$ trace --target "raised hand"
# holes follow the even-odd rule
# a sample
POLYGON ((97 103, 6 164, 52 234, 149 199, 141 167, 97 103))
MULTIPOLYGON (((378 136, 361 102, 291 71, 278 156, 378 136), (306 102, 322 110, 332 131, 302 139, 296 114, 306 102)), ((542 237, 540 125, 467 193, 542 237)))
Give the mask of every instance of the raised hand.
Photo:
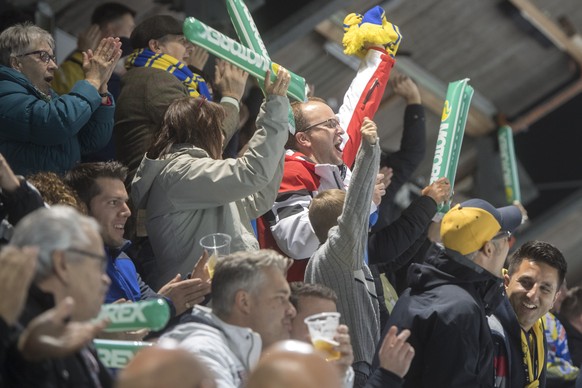
POLYGON ((239 101, 241 100, 245 90, 246 82, 248 78, 248 73, 232 64, 222 60, 217 60, 215 66, 215 85, 220 91, 222 95, 234 98, 239 101))
POLYGON ((403 74, 399 74, 392 81, 395 94, 399 95, 406 100, 408 105, 413 104, 421 104, 421 98, 420 93, 416 84, 407 76, 403 74))
POLYGON ((181 280, 181 275, 177 274, 175 278, 171 280, 158 291, 158 293, 170 299, 173 303, 176 310, 176 315, 179 315, 191 308, 196 304, 201 303, 206 295, 210 292, 211 286, 209 281, 204 281, 200 278, 196 278, 181 280))
POLYGON ((5 159, 1 153, 0 155, 0 189, 4 190, 8 192, 12 192, 16 190, 20 186, 20 182, 10 167, 8 163, 5 159))
POLYGON ((380 367, 389 371, 403 378, 408 371, 414 355, 414 349, 410 344, 406 342, 411 333, 408 329, 404 330, 399 334, 396 326, 391 326, 382 343, 379 352, 380 367))
POLYGON ((370 144, 374 144, 377 142, 378 138, 377 131, 377 127, 375 123, 367 117, 365 117, 363 121, 361 129, 361 133, 363 140, 364 140, 370 144))
POLYGON ((270 71, 268 69, 265 77, 264 86, 265 90, 268 95, 273 95, 286 96, 290 80, 290 75, 288 71, 284 68, 280 67, 275 81, 271 83, 270 76, 270 71))
POLYGON ((64 357, 76 352, 96 337, 107 325, 107 321, 103 320, 98 322, 71 322, 70 319, 74 304, 72 297, 66 297, 55 307, 45 312, 32 320, 19 337, 18 348, 24 358, 30 361, 34 361, 49 358, 59 358, 64 357))
POLYGON ((101 93, 107 92, 107 83, 121 55, 121 43, 118 38, 109 37, 101 40, 98 46, 94 51, 89 49, 89 50, 83 53, 83 69, 85 73, 85 79, 95 87, 101 93))
POLYGON ((89 50, 94 50, 98 45, 101 39, 101 31, 99 25, 94 24, 79 34, 77 42, 77 46, 78 50, 82 52, 86 52, 89 50))
POLYGON ((187 64, 199 70, 203 70, 209 58, 209 52, 205 49, 201 47, 196 45, 192 45, 193 47, 187 60, 187 64))
POLYGON ((421 194, 430 197, 439 205, 449 200, 450 194, 450 183, 447 177, 442 177, 437 180, 422 190, 421 194))
POLYGON ((377 207, 381 202, 382 197, 385 195, 386 191, 386 187, 384 182, 384 178, 385 178, 384 174, 377 174, 376 179, 372 201, 377 207))

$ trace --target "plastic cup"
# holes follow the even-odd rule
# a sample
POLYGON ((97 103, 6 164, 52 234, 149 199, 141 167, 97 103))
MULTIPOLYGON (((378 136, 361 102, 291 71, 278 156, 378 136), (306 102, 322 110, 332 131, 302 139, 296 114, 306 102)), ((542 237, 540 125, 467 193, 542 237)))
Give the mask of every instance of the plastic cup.
POLYGON ((230 254, 230 247, 231 239, 230 235, 222 233, 214 233, 205 236, 201 238, 200 243, 203 249, 207 251, 210 256, 209 257, 207 265, 209 276, 212 280, 217 260, 219 257, 223 257, 230 254))
POLYGON ((307 317, 304 321, 308 328, 313 346, 318 350, 324 353, 327 361, 330 361, 339 359, 341 355, 339 351, 334 348, 340 344, 332 338, 336 335, 336 331, 339 324, 340 313, 336 312, 324 312, 307 317))

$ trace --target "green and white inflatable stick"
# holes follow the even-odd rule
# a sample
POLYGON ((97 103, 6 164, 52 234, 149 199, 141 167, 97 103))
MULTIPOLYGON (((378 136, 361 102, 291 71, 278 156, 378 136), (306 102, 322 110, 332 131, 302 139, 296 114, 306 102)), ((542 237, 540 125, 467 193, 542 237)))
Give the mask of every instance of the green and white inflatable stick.
POLYGON ((226 0, 227 9, 232 23, 241 43, 270 60, 267 50, 251 15, 243 0, 226 0))
POLYGON ((97 319, 98 320, 106 318, 110 321, 104 332, 120 332, 137 330, 142 329, 159 330, 165 327, 170 318, 170 309, 168 303, 162 299, 149 300, 131 303, 122 303, 106 304, 102 306, 101 311, 97 319))
MULTIPOLYGON (((279 66, 263 56, 208 26, 193 17, 189 17, 184 20, 183 31, 185 36, 188 40, 197 45, 202 47, 218 57, 227 61, 244 70, 262 82, 264 81, 267 69, 271 69, 271 79, 275 81, 279 66)), ((306 97, 305 88, 305 79, 297 75, 290 71, 291 78, 289 87, 287 93, 288 96, 296 100, 305 101, 306 97)))
MULTIPOLYGON (((473 89, 468 83, 469 79, 465 79, 449 83, 442 115, 431 172, 430 184, 442 177, 448 177, 451 187, 451 192, 453 192, 455 178, 470 104, 473 94, 473 89)), ((442 214, 446 213, 450 207, 450 203, 446 203, 439 206, 438 212, 442 214)))
POLYGON ((511 127, 505 125, 498 128, 498 139, 500 151, 501 163, 505 188, 505 193, 508 204, 512 204, 516 201, 521 202, 521 195, 518 171, 518 167, 514 148, 513 133, 511 127))
MULTIPOLYGON (((227 9, 236 32, 242 44, 260 54, 264 57, 270 60, 267 50, 251 15, 243 0, 226 0, 227 9)), ((294 116, 291 108, 289 108, 288 116, 289 130, 293 135, 296 129, 295 125, 294 116)), ((261 82, 259 83, 264 94, 266 95, 261 82)))
POLYGON ((95 339, 93 343, 97 351, 97 355, 105 367, 110 368, 120 369, 124 368, 135 355, 138 352, 144 348, 153 346, 154 343, 137 341, 129 341, 107 340, 95 339))

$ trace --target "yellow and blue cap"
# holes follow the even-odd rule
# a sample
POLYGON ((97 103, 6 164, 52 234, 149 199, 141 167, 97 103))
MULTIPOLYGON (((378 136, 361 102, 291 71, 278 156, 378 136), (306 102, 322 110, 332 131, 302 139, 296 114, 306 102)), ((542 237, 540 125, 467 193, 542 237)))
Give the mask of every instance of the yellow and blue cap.
POLYGON ((495 235, 501 231, 513 232, 521 223, 522 215, 519 209, 515 205, 500 208, 496 208, 488 202, 481 199, 471 199, 455 206, 444 215, 441 225, 441 241, 446 248, 456 251, 464 255, 478 250, 482 248, 486 242, 491 240, 495 235))

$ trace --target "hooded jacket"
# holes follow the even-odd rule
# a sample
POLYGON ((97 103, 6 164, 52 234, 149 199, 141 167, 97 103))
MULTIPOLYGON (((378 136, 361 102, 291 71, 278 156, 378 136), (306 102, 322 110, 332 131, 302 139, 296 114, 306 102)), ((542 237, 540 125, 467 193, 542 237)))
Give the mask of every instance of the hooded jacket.
POLYGON ((196 355, 213 373, 216 380, 217 388, 231 388, 242 387, 249 371, 257 364, 261 353, 262 343, 260 335, 248 328, 227 324, 212 313, 211 309, 197 305, 190 316, 184 317, 187 323, 182 323, 166 334, 161 338, 171 338, 180 342, 181 347, 196 355))
POLYGON ((261 109, 257 123, 257 130, 249 143, 249 148, 243 157, 236 159, 217 160, 210 158, 206 151, 191 145, 177 145, 171 153, 159 159, 144 157, 132 183, 131 195, 135 205, 140 209, 146 209, 146 228, 160 272, 154 277, 149 274, 143 274, 152 288, 158 289, 179 273, 185 274, 190 272, 203 252, 199 242, 203 236, 216 232, 225 233, 231 236, 231 252, 259 249, 250 221, 270 209, 276 197, 283 173, 283 148, 288 136, 287 115, 289 105, 287 97, 270 95, 261 109))
POLYGON ((486 317, 500 301, 503 295, 503 281, 455 251, 445 249, 435 256, 427 259, 427 264, 414 264, 410 267, 408 276, 410 288, 405 291, 396 304, 384 330, 383 337, 392 325, 396 325, 399 329, 409 329, 412 333, 409 341, 416 351, 409 371, 405 378, 404 387, 471 387, 494 387, 494 371, 493 366, 494 348, 486 317))
POLYGON ((77 82, 69 94, 59 96, 52 91, 50 101, 46 101, 33 84, 21 73, 8 67, 0 65, 0 150, 16 174, 29 175, 41 171, 50 171, 63 174, 80 161, 81 155, 99 150, 109 142, 113 127, 113 118, 115 107, 111 98, 111 105, 102 105, 102 99, 97 90, 85 80, 77 82))

